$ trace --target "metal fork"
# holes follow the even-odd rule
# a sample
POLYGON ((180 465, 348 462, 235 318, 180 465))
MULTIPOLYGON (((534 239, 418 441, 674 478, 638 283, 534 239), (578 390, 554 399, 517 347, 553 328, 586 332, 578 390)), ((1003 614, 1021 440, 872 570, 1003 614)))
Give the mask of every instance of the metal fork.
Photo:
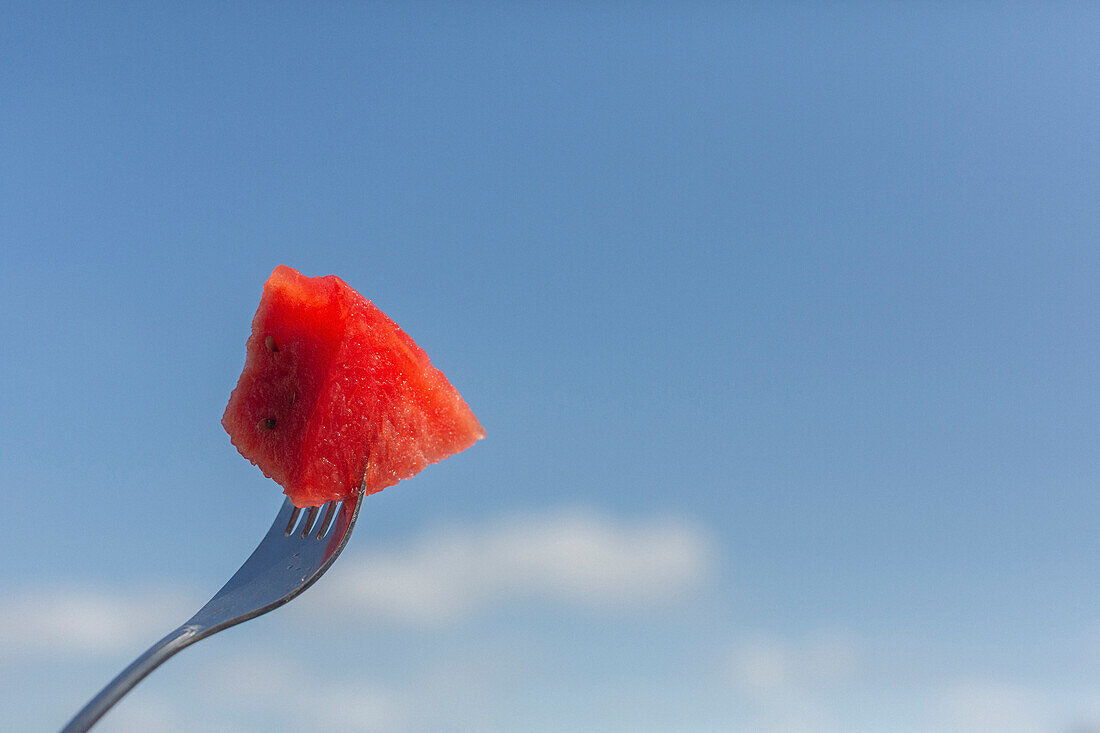
POLYGON ((114 704, 157 667, 183 648, 225 629, 264 614, 290 601, 308 588, 324 574, 345 546, 357 519, 364 494, 365 483, 353 498, 340 502, 332 502, 306 510, 304 518, 299 522, 302 511, 286 500, 265 537, 253 553, 218 593, 189 620, 154 645, 132 663, 86 705, 63 729, 61 733, 83 733, 98 721, 114 704))

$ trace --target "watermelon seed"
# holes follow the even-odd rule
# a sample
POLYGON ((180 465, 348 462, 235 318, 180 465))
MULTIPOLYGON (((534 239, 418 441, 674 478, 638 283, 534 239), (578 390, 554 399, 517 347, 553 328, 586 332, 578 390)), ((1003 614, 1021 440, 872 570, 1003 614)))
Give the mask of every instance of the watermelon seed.
POLYGON ((271 352, 275 352, 279 351, 274 339, 271 335, 267 335, 265 339, 265 345, 267 349, 271 352))
POLYGON ((276 426, 276 418, 267 418, 259 421, 258 428, 262 430, 273 430, 276 426))

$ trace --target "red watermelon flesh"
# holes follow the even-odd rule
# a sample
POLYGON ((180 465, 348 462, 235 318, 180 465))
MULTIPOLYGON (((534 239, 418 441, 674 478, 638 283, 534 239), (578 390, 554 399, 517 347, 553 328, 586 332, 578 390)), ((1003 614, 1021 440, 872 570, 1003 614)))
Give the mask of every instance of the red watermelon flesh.
POLYGON ((486 433, 457 391, 406 333, 369 301, 336 276, 310 278, 289 267, 278 266, 266 283, 246 346, 246 364, 221 421, 240 453, 282 486, 296 507, 314 506, 352 496, 364 480, 367 494, 376 492, 470 446, 486 433))

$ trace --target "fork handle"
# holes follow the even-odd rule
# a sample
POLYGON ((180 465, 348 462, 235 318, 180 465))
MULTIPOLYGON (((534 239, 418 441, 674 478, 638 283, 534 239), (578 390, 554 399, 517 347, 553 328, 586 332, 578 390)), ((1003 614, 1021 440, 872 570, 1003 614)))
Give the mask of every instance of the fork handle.
POLYGON ((101 691, 62 729, 61 733, 83 733, 89 729, 120 699, 151 672, 177 652, 206 636, 209 629, 192 623, 186 623, 170 633, 151 647, 120 673, 101 691))

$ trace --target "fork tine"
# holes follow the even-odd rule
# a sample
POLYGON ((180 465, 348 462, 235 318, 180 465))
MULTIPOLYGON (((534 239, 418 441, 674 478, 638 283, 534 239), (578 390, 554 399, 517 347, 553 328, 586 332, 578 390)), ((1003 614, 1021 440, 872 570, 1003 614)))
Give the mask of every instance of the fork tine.
POLYGON ((323 538, 328 531, 336 512, 338 503, 335 501, 330 501, 325 506, 325 512, 316 536, 319 540, 323 538))
POLYGON ((291 504, 292 510, 289 514, 287 523, 284 532, 284 536, 289 536, 293 531, 296 523, 300 514, 300 508, 293 506, 288 499, 285 503, 291 504))
POLYGON ((304 538, 309 534, 318 513, 318 507, 314 506, 308 508, 307 513, 302 525, 301 537, 304 538))

